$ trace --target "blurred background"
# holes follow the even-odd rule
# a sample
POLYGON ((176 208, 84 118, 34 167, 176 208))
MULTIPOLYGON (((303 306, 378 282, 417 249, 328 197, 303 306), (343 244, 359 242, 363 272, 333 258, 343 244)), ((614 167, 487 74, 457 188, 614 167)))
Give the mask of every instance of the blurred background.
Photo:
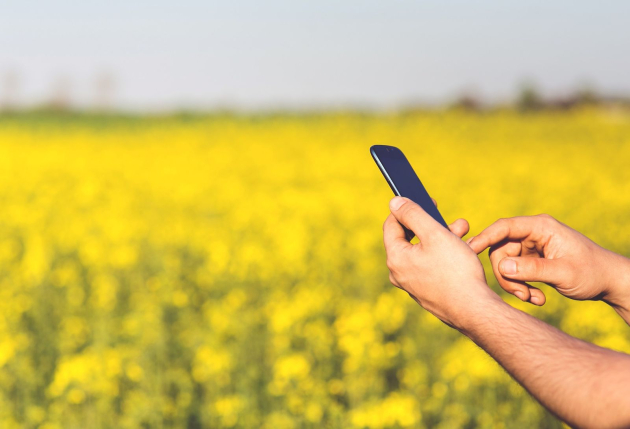
MULTIPOLYGON (((547 212, 614 251, 630 256, 628 216, 630 212, 630 29, 630 4, 621 1, 593 2, 400 1, 292 2, 284 1, 62 2, 4 2, 0 15, 0 424, 4 428, 320 428, 443 428, 562 427, 560 423, 534 401, 476 346, 438 321, 388 282, 380 233, 391 194, 367 151, 371 144, 397 145, 405 152, 447 220, 469 219, 473 235, 498 218, 547 212)), ((571 302, 542 285, 549 302, 536 309, 500 292, 483 254, 489 285, 511 304, 585 340, 630 353, 630 330, 604 303, 571 302)))

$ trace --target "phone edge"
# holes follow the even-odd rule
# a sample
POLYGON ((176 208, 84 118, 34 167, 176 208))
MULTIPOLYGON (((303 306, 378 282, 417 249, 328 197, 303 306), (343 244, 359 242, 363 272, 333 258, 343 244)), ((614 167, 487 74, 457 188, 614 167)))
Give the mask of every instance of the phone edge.
POLYGON ((396 196, 401 196, 401 194, 391 179, 389 175, 379 159, 377 154, 373 148, 377 147, 381 145, 374 145, 370 147, 370 152, 374 161, 376 162, 377 166, 384 177, 390 188, 396 196))

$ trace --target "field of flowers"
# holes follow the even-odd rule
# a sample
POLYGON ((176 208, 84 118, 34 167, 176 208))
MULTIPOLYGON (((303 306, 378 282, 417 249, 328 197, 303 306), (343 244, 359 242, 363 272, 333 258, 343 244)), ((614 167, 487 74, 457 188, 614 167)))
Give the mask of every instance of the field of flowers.
MULTIPOLYGON (((443 112, 369 115, 357 114, 124 118, 25 116, 0 118, 0 428, 350 428, 445 428, 560 427, 560 423, 539 406, 489 358, 461 335, 442 324, 388 282, 380 231, 392 195, 368 153, 371 144, 393 144, 404 150, 448 221, 464 216, 470 221, 473 235, 500 217, 547 212, 609 248, 630 256, 630 115, 621 111, 583 110, 566 113, 486 113, 443 112)), ((543 285, 549 302, 538 309, 505 296, 508 302, 586 340, 630 353, 630 329, 604 304, 570 302, 543 285)), ((497 290, 485 253, 482 257, 490 286, 497 290)))

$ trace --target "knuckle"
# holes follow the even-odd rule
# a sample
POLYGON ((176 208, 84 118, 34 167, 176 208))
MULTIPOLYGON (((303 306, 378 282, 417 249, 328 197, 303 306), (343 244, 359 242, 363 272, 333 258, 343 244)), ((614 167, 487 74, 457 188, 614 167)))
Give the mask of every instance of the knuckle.
POLYGON ((500 232, 505 232, 509 231, 510 225, 510 219, 506 218, 499 218, 495 223, 495 225, 500 232))
POLYGON ((536 277, 540 278, 544 277, 545 271, 545 267, 544 260, 542 259, 537 258, 533 260, 535 261, 533 265, 534 269, 534 273, 536 277))
POLYGON ((432 241, 438 237, 439 237, 442 231, 441 231, 437 229, 427 229, 423 231, 422 232, 421 241, 425 242, 426 243, 432 241))
POLYGON ((398 286, 398 284, 395 278, 391 272, 390 272, 389 276, 389 280, 394 286, 398 286))
POLYGON ((545 225, 551 225, 557 223, 557 220, 553 217, 551 215, 544 213, 542 213, 535 216, 536 217, 542 221, 545 225))
POLYGON ((535 241, 531 240, 525 240, 521 242, 521 245, 524 251, 532 253, 536 251, 537 247, 537 243, 535 241))
POLYGON ((415 210, 414 203, 413 205, 411 201, 406 202, 402 207, 400 207, 398 211, 402 219, 407 219, 412 216, 415 210))
POLYGON ((405 216, 411 217, 416 216, 419 212, 424 211, 421 207, 413 201, 409 200, 399 209, 401 213, 405 216))
POLYGON ((398 258, 393 256, 394 255, 388 255, 386 262, 386 265, 390 272, 393 272, 397 270, 399 265, 398 264, 398 258))

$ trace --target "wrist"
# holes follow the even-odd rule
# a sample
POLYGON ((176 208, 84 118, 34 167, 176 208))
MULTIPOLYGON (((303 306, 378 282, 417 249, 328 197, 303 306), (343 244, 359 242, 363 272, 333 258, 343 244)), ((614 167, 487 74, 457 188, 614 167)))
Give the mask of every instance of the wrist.
POLYGON ((603 295, 602 300, 611 306, 627 320, 629 319, 622 314, 630 314, 630 259, 620 255, 611 252, 612 260, 607 266, 607 273, 611 279, 608 283, 609 285, 603 295))
POLYGON ((486 324, 490 316, 500 312, 505 306, 509 307, 498 295, 487 286, 484 281, 483 287, 478 289, 483 292, 478 294, 474 300, 469 300, 465 306, 461 308, 453 319, 453 327, 468 337, 480 326, 486 324))

